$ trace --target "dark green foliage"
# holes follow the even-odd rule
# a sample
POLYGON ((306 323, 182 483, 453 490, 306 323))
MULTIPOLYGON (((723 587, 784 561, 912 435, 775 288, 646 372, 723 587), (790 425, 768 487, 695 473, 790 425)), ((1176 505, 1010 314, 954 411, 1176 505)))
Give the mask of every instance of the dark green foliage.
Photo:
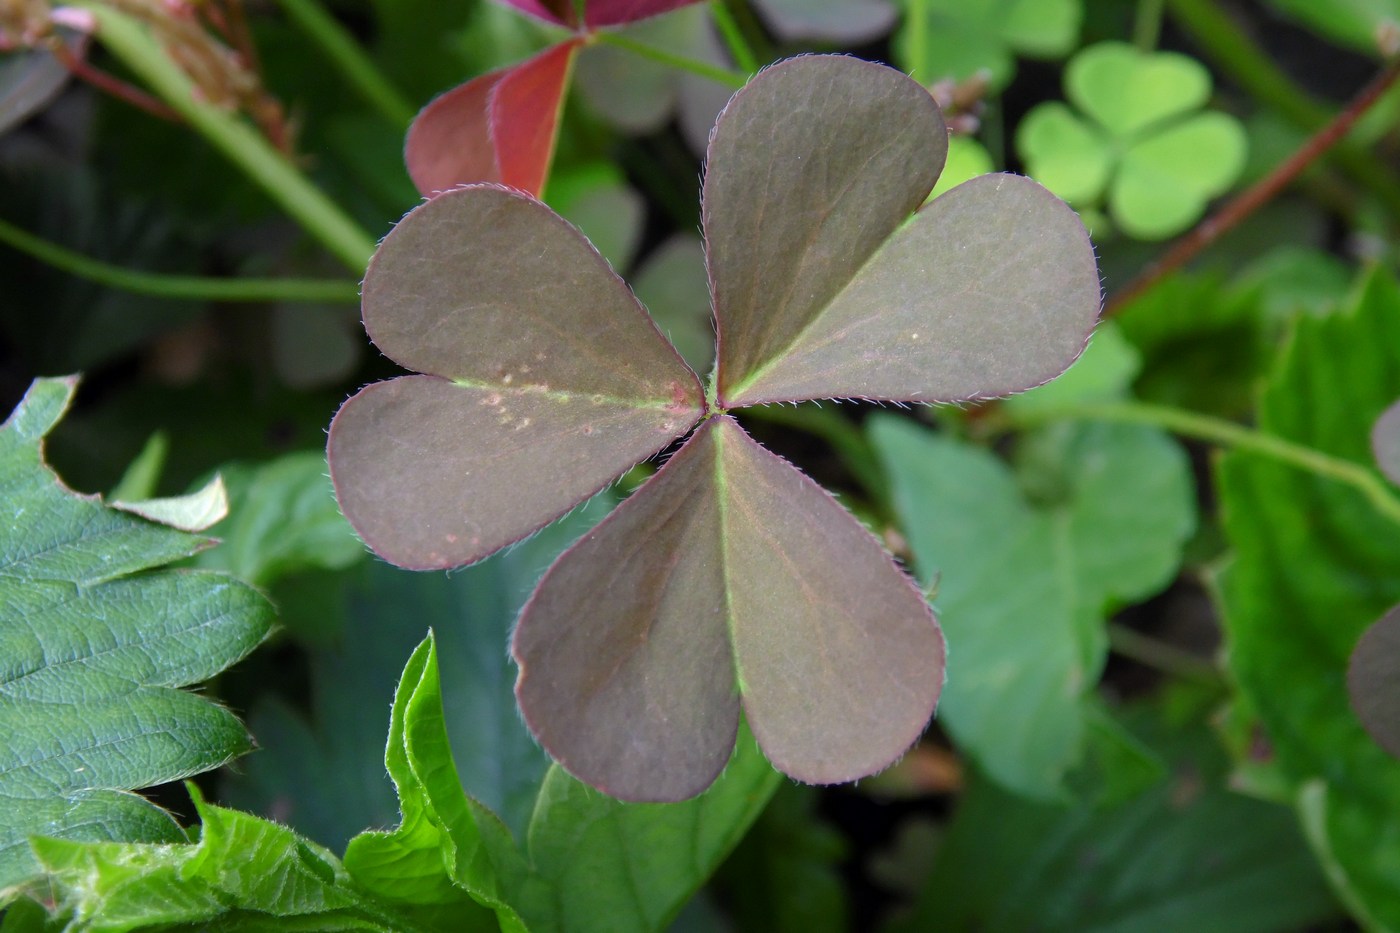
POLYGON ((36 873, 29 838, 40 835, 76 840, 176 840, 183 834, 170 815, 131 791, 211 769, 251 749, 251 739, 231 711, 179 688, 208 679, 252 650, 267 636, 272 623, 271 605, 254 589, 219 573, 160 570, 161 565, 205 549, 214 542, 120 512, 65 489, 41 459, 41 441, 61 419, 76 389, 76 380, 38 380, 0 430, 0 496, 8 515, 0 531, 0 736, 0 899, 7 899, 36 873))

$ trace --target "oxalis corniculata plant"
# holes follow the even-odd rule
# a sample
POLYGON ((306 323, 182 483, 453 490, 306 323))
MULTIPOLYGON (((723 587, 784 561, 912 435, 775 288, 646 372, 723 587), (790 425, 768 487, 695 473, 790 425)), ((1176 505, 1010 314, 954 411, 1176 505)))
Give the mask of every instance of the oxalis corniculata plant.
POLYGON ((629 467, 684 440, 662 468, 548 570, 518 621, 511 650, 521 669, 516 691, 525 721, 546 750, 575 776, 623 800, 672 802, 704 791, 730 759, 742 711, 765 754, 782 772, 811 784, 849 781, 879 771, 900 756, 927 726, 944 680, 944 642, 926 599, 872 535, 815 483, 747 435, 733 412, 755 405, 829 399, 945 403, 1004 396, 1052 380, 1080 354, 1099 313, 1099 283, 1092 248, 1076 214, 1035 182, 1005 173, 976 178, 923 205, 944 164, 948 137, 937 105, 922 87, 890 68, 846 57, 809 55, 770 66, 733 97, 716 122, 707 156, 701 205, 718 350, 708 387, 686 366, 621 280, 580 233, 524 192, 476 184, 446 192, 409 213, 381 243, 363 283, 363 319, 372 341, 390 358, 417 373, 370 385, 346 402, 332 424, 327 452, 341 508, 372 549, 400 567, 432 571, 470 564, 534 532, 606 486, 629 467))

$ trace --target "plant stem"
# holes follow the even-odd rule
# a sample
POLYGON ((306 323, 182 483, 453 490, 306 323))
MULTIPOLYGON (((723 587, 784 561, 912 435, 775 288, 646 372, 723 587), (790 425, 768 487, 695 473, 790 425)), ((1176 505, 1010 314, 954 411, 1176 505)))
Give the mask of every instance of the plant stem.
POLYGON ((911 77, 923 84, 929 81, 928 44, 929 18, 928 0, 909 0, 906 7, 904 30, 908 38, 908 65, 911 77))
POLYGON ((1222 685, 1224 679, 1218 668, 1212 663, 1174 646, 1143 634, 1120 623, 1110 622, 1107 627, 1109 646, 1115 653, 1165 674, 1183 679, 1214 685, 1222 685))
POLYGON ((595 40, 618 47, 669 66, 695 74, 734 88, 742 87, 748 80, 747 75, 687 56, 681 55, 641 42, 613 31, 600 30, 591 34, 595 40))
POLYGON ((286 13, 301 29, 306 36, 316 43, 360 96, 396 127, 407 127, 417 110, 370 59, 356 40, 317 0, 279 0, 286 13))
POLYGON ((362 275, 375 246, 374 240, 238 115, 202 101, 187 75, 175 64, 144 26, 136 20, 96 0, 74 0, 92 13, 98 25, 97 34, 106 47, 234 164, 258 184, 272 199, 356 275, 362 275))
POLYGON ((1166 253, 1113 295, 1103 312, 1105 317, 1117 313, 1168 274, 1182 267, 1202 251, 1277 195, 1330 148, 1340 141, 1353 126, 1400 77, 1400 60, 1389 64, 1349 102, 1348 106, 1266 176, 1230 201, 1170 247, 1166 253))
MULTIPOLYGON (((1256 98, 1270 106, 1299 128, 1312 133, 1326 125, 1331 117, 1329 109, 1321 105, 1277 67, 1250 39, 1231 17, 1222 11, 1213 0, 1167 0, 1174 19, 1229 77, 1256 98)), ((1365 148, 1344 141, 1332 151, 1330 158, 1355 181, 1370 190, 1394 218, 1400 219, 1400 182, 1385 164, 1365 148)))
POLYGON ((1138 0, 1134 25, 1133 41, 1135 46, 1143 52, 1151 52, 1157 49, 1166 0, 1138 0))
POLYGON ((734 61, 742 70, 750 74, 756 73, 760 66, 757 57, 747 41, 739 25, 723 0, 711 0, 710 9, 716 26, 719 30, 734 61))
POLYGON ((82 255, 0 220, 0 241, 18 250, 72 275, 110 287, 136 293, 171 298, 203 300, 256 302, 275 301, 298 302, 355 303, 360 296, 356 282, 342 280, 225 278, 169 275, 131 270, 82 255))
POLYGON ((1135 402, 1108 402, 1076 405, 1027 416, 1011 416, 1016 424, 1026 426, 1052 420, 1089 420, 1152 425, 1218 445, 1267 457, 1325 478, 1351 486, 1368 499, 1378 512, 1400 524, 1400 500, 1378 473, 1360 463, 1331 455, 1297 443, 1225 420, 1181 409, 1135 402))

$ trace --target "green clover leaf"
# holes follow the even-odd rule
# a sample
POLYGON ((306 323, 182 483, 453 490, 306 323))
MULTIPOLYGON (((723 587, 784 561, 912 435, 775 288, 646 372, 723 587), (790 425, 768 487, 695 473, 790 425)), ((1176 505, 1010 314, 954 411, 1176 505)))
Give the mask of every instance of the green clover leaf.
POLYGON ((1219 112, 1198 112, 1211 96, 1211 79, 1204 67, 1189 57, 1170 52, 1146 53, 1122 42, 1103 42, 1081 51, 1069 64, 1065 78, 1066 95, 1077 110, 1059 102, 1044 103, 1027 114, 1018 131, 1017 148, 1030 173, 1058 195, 1081 208, 1094 207, 1106 198, 1111 218, 1125 233, 1140 239, 1161 239, 1179 232, 1203 216, 1208 201, 1229 189, 1243 169, 1246 143, 1243 129, 1235 118, 1219 112))
POLYGON ((910 50, 919 38, 923 41, 929 74, 911 74, 917 80, 928 83, 945 78, 964 80, 986 69, 993 89, 1006 86, 1015 74, 1015 55, 1051 59, 1067 54, 1076 45, 1083 13, 1081 0, 926 0, 927 18, 922 37, 913 35, 918 26, 906 18, 894 36, 895 53, 902 68, 918 68, 920 63, 909 61, 910 50))

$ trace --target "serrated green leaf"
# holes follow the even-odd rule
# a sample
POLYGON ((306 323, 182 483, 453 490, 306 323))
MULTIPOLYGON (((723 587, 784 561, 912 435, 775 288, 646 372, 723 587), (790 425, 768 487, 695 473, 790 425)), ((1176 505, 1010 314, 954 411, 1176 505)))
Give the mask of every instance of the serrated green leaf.
POLYGON ((523 612, 511 648, 522 670, 516 691, 525 720, 553 758, 588 783, 624 800, 683 800, 708 786, 732 755, 741 706, 761 746, 777 768, 811 784, 849 781, 885 768, 917 739, 933 710, 943 678, 943 643, 924 599, 868 532, 808 478, 755 443, 728 415, 710 419, 653 478, 553 565, 523 612))
POLYGON ((35 868, 26 843, 34 834, 78 839, 179 839, 179 831, 167 816, 139 797, 122 791, 174 780, 212 768, 250 749, 249 736, 231 712, 191 693, 174 689, 209 678, 251 651, 271 630, 272 608, 255 590, 219 573, 156 571, 160 564, 201 551, 210 542, 109 508, 65 489, 41 461, 41 440, 60 420, 75 391, 75 380, 39 380, 0 430, 0 496, 10 516, 0 529, 0 772, 0 892, 27 879, 35 868))
POLYGON ((995 780, 1023 795, 1044 798, 1065 794, 1064 777, 1082 759, 1085 737, 1085 699, 1097 681, 1105 657, 1104 613, 1118 604, 1150 595, 1170 580, 1195 521, 1189 465, 1179 446, 1159 431, 1131 426, 1063 426, 1028 436, 1040 449, 1040 460, 1018 478, 989 452, 930 432, 899 419, 874 418, 871 436, 892 477, 897 509, 923 579, 941 575, 937 602, 954 663, 938 719, 995 780), (1027 500, 1027 480, 1034 479, 1038 502, 1027 500))
MULTIPOLYGON (((1236 555, 1219 580, 1230 668, 1265 734, 1278 780, 1295 793, 1317 780, 1328 805, 1313 845, 1333 865, 1338 892, 1357 901, 1379 926, 1400 926, 1400 886, 1397 882, 1397 832, 1393 814, 1400 809, 1400 765, 1373 741, 1349 709, 1345 681, 1348 660, 1362 631, 1400 599, 1400 531, 1351 487, 1243 452, 1230 452, 1218 462, 1224 526, 1236 555)), ((1357 463, 1370 464, 1369 435, 1376 418, 1400 393, 1400 290, 1383 271, 1368 276, 1347 310, 1330 318, 1300 320, 1288 351, 1270 380, 1259 406, 1259 429, 1357 463)))
POLYGON ((443 927, 423 925, 415 916, 377 901, 357 885, 332 853, 272 822, 205 803, 195 788, 189 785, 201 823, 200 840, 194 844, 87 843, 50 839, 35 840, 34 849, 61 914, 70 917, 70 927, 100 933, 178 926, 212 931, 253 930, 400 931, 410 933, 443 927))

